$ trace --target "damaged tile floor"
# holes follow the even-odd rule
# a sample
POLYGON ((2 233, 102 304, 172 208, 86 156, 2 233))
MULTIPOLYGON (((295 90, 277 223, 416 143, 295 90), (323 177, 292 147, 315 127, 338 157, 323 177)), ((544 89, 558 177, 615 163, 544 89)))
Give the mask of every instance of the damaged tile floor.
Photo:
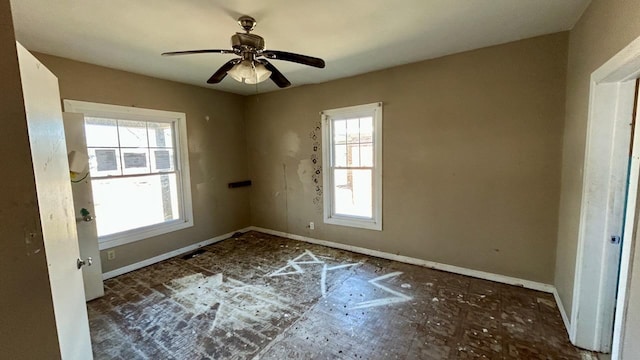
POLYGON ((353 253, 254 232, 247 233, 203 248, 204 252, 191 258, 178 257, 105 281, 105 296, 88 304, 93 349, 96 359, 420 359, 589 359, 591 355, 584 353, 570 344, 559 312, 550 294, 353 253))

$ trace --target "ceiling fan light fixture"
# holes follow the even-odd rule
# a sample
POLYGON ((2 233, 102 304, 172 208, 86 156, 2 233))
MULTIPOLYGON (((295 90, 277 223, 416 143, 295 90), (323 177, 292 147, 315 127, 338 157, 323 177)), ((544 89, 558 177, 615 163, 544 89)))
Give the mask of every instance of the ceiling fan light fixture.
POLYGON ((264 81, 268 79, 271 75, 271 71, 268 70, 263 64, 254 62, 249 60, 244 60, 232 67, 227 73, 229 75, 234 79, 239 82, 249 84, 256 84, 264 81))
POLYGON ((218 84, 228 75, 238 82, 248 84, 256 84, 270 79, 280 88, 285 88, 291 86, 291 82, 268 60, 281 60, 324 69, 325 63, 323 59, 289 52, 274 50, 265 50, 265 42, 261 36, 251 33, 256 23, 255 19, 246 15, 238 18, 238 23, 246 33, 236 32, 231 38, 232 49, 205 49, 167 52, 161 54, 164 56, 211 53, 220 54, 232 54, 239 56, 224 63, 205 83, 210 84, 218 84))

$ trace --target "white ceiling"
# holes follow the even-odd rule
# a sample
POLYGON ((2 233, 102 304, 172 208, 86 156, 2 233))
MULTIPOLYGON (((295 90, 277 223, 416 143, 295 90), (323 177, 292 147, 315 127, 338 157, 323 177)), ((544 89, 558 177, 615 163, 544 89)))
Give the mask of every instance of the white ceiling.
MULTIPOLYGON (((571 29, 591 0, 271 0, 267 1, 243 0, 12 0, 14 24, 18 41, 31 50, 146 75, 242 94, 256 93, 256 86, 240 84, 227 76, 219 85, 206 85, 206 80, 233 55, 207 54, 176 57, 160 57, 161 52, 208 48, 230 48, 230 35, 241 30, 236 21, 237 17, 244 14, 254 16, 259 24, 253 32, 264 37, 267 49, 289 51, 322 58, 328 63, 324 70, 276 60, 271 62, 296 86, 326 81, 530 37, 571 29)), ((270 81, 258 85, 258 92, 272 91, 278 88, 270 81)))

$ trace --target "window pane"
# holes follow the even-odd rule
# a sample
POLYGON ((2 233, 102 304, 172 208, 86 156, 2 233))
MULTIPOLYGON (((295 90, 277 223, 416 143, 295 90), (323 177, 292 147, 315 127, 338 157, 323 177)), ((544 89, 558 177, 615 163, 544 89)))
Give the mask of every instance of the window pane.
POLYGON ((337 145, 333 147, 333 155, 334 157, 333 162, 333 166, 342 167, 348 166, 347 165, 347 145, 337 145))
POLYGON ((149 156, 149 149, 121 149, 122 156, 123 172, 124 175, 142 174, 146 174, 150 173, 149 156))
POLYGON ((360 146, 360 152, 361 166, 364 167, 373 167, 373 144, 363 144, 361 145, 360 146))
POLYGON ((335 169, 334 176, 333 190, 334 194, 335 214, 341 215, 360 216, 358 217, 372 218, 372 170, 346 170, 335 169))
POLYGON ((119 147, 118 138, 117 121, 113 119, 87 117, 85 120, 85 132, 87 144, 88 147, 119 147))
POLYGON ((146 122, 140 121, 118 120, 119 131, 120 147, 148 147, 147 135, 146 122))
POLYGON ((361 143, 372 142, 373 140, 373 118, 371 117, 363 117, 365 118, 360 118, 360 141, 361 143))
POLYGON ((121 175, 120 154, 119 149, 107 148, 88 148, 90 170, 91 176, 96 177, 121 175))
POLYGON ((95 204, 96 220, 98 236, 103 236, 142 227, 161 223, 179 218, 178 195, 177 191, 176 174, 164 174, 129 178, 115 178, 92 180, 93 194, 95 204))
POLYGON ((350 143, 355 143, 359 142, 359 137, 360 133, 359 126, 359 119, 355 118, 357 119, 349 119, 345 122, 347 122, 347 142, 350 143))
POLYGON ((333 122, 334 142, 336 144, 345 144, 346 142, 346 121, 344 120, 336 120, 333 122))
POLYGON ((349 167, 358 167, 360 166, 360 162, 359 145, 357 144, 350 144, 348 145, 347 146, 347 162, 349 167))
POLYGON ((175 170, 175 165, 174 151, 171 149, 150 149, 151 161, 151 172, 170 172, 175 170))
POLYGON ((147 123, 148 131, 149 147, 173 147, 173 123, 168 123, 151 122, 147 123))

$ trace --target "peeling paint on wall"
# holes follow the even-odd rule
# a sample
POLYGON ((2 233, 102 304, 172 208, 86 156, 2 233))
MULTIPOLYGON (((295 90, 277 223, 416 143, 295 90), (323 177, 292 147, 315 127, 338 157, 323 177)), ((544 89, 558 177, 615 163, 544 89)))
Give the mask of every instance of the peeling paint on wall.
POLYGON ((322 207, 323 203, 322 199, 323 191, 322 185, 320 180, 322 176, 322 167, 320 159, 320 153, 321 145, 320 147, 321 131, 321 122, 318 120, 309 135, 312 142, 312 153, 310 158, 313 167, 312 180, 312 185, 314 188, 315 193, 313 198, 313 202, 317 210, 322 211, 322 207))
POLYGON ((40 238, 39 233, 34 230, 33 231, 24 227, 24 235, 26 251, 26 256, 31 256, 37 254, 42 251, 42 242, 40 238))

